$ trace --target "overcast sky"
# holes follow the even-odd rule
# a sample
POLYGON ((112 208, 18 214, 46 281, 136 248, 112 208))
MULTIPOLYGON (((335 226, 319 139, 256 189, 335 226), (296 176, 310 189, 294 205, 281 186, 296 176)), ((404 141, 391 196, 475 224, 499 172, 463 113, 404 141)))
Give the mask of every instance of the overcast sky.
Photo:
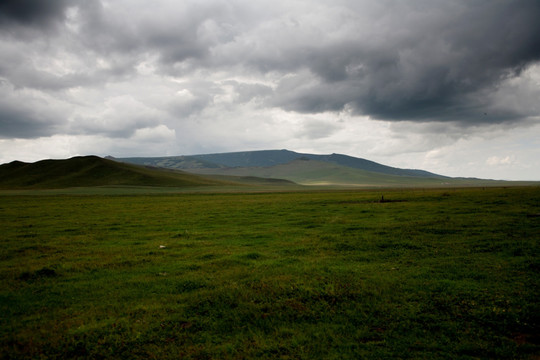
POLYGON ((181 0, 1 0, 0 5, 0 163, 93 154, 117 156, 161 156, 270 149, 286 149, 320 154, 343 153, 402 168, 418 168, 450 176, 540 180, 540 1, 534 0, 334 0, 330 1, 264 0, 181 0))

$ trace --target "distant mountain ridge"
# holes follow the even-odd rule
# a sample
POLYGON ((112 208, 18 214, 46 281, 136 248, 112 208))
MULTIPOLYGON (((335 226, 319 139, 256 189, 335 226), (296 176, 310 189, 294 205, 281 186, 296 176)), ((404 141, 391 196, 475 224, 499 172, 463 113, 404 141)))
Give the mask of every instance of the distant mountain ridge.
POLYGON ((212 169, 246 167, 246 168, 261 167, 268 167, 286 164, 302 158, 324 162, 377 173, 390 175, 434 178, 445 179, 447 177, 422 170, 412 169, 402 169, 388 166, 364 159, 341 154, 320 155, 305 153, 299 153, 288 150, 260 150, 254 151, 219 153, 169 157, 127 158, 121 158, 116 160, 145 165, 149 165, 169 168, 190 170, 199 169, 212 169))
POLYGON ((401 186, 405 187, 416 186, 441 186, 443 182, 446 183, 453 182, 453 178, 449 180, 431 177, 423 177, 403 176, 379 173, 364 170, 345 166, 334 163, 310 159, 306 157, 302 157, 285 164, 281 164, 267 167, 242 167, 208 168, 193 169, 185 170, 198 174, 206 175, 217 174, 229 176, 253 176, 267 178, 286 179, 302 185, 323 185, 363 187, 379 187, 383 186, 390 187, 401 186))
POLYGON ((233 187, 239 189, 268 189, 298 189, 298 185, 366 188, 397 187, 421 187, 527 185, 527 183, 445 177, 420 170, 400 169, 389 167, 366 160, 338 154, 324 155, 302 154, 284 150, 265 151, 154 158, 105 159, 95 156, 83 156, 60 160, 44 160, 33 163, 26 163, 18 161, 0 165, 0 190, 85 188, 92 187, 158 187, 202 189, 229 189, 233 187), (133 165, 128 160, 139 163, 133 165))

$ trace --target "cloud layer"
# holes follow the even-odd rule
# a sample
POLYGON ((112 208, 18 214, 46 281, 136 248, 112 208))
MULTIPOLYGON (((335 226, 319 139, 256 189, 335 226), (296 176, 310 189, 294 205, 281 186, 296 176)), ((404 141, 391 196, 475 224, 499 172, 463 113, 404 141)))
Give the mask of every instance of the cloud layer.
MULTIPOLYGON (((429 124, 441 124, 453 142, 496 125, 509 129, 536 127, 539 121, 540 2, 533 0, 500 1, 480 0, 346 1, 214 1, 70 0, 8 0, 0 3, 0 137, 7 145, 11 139, 33 139, 58 136, 81 136, 139 141, 124 149, 140 148, 141 141, 156 141, 156 136, 171 144, 168 152, 192 153, 202 151, 241 150, 243 146, 262 148, 281 145, 325 147, 340 143, 348 129, 380 130, 390 124, 402 123, 401 130, 425 135, 418 144, 430 143, 429 124), (172 133, 178 145, 172 145, 172 133)), ((491 164, 505 165, 509 162, 490 160, 491 164)), ((507 159, 494 153, 489 159, 507 159)))

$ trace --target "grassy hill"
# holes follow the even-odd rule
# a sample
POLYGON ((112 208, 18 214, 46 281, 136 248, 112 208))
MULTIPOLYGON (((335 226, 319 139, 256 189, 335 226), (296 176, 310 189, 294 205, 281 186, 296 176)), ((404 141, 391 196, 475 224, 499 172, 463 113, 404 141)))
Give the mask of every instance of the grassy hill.
POLYGON ((402 176, 369 171, 341 165, 335 163, 315 160, 303 157, 284 164, 266 167, 247 167, 213 168, 200 169, 194 168, 185 170, 198 174, 216 174, 234 176, 254 176, 267 178, 286 179, 302 185, 330 185, 376 187, 399 187, 422 186, 426 187, 435 186, 458 186, 475 185, 479 186, 496 185, 503 185, 507 183, 487 180, 457 178, 414 176, 402 176))
POLYGON ((538 185, 533 182, 517 182, 499 181, 471 178, 454 178, 440 175, 423 170, 395 168, 364 159, 340 154, 320 155, 300 153, 287 150, 263 150, 253 151, 170 157, 154 157, 124 158, 115 160, 144 165, 184 170, 191 173, 208 176, 212 175, 244 177, 257 177, 271 179, 282 179, 305 185, 322 185, 364 187, 429 187, 462 186, 500 186, 523 185, 538 185))
MULTIPOLYGON (((175 157, 189 167, 183 171, 146 165, 138 165, 105 159, 95 156, 85 156, 62 160, 44 160, 33 163, 26 163, 18 161, 0 165, 0 189, 14 190, 83 188, 113 186, 147 187, 162 188, 189 188, 217 186, 222 188, 244 186, 271 187, 269 188, 303 185, 359 187, 419 187, 531 185, 527 183, 460 178, 451 178, 434 175, 434 177, 397 175, 360 169, 350 166, 346 166, 330 161, 322 161, 301 157, 284 164, 262 167, 226 167, 222 164, 217 165, 207 160, 200 160, 183 157, 175 157), (197 164, 205 166, 200 169, 197 164)), ((160 158, 160 164, 179 165, 171 158, 160 158)), ((350 162, 350 157, 337 155, 343 159, 350 162)), ((142 162, 149 158, 137 158, 142 162)))
POLYGON ((168 157, 139 157, 121 158, 117 159, 113 157, 108 157, 109 159, 139 165, 150 166, 173 169, 181 169, 204 168, 217 168, 224 167, 224 165, 217 164, 212 162, 196 158, 195 156, 170 156, 168 157))
POLYGON ((262 150, 260 151, 254 151, 223 153, 207 154, 187 156, 163 157, 137 158, 123 158, 118 160, 130 163, 180 169, 216 169, 242 167, 249 168, 278 166, 288 164, 295 160, 302 159, 315 160, 319 162, 326 163, 383 174, 391 175, 421 177, 438 178, 447 178, 443 176, 422 170, 395 168, 364 159, 340 154, 320 155, 304 153, 299 153, 287 150, 262 150))
POLYGON ((151 168, 113 161, 95 156, 85 156, 62 160, 44 160, 33 163, 27 163, 16 161, 0 166, 0 188, 7 189, 16 189, 31 188, 35 189, 104 186, 124 185, 129 186, 170 186, 179 187, 194 186, 227 185, 233 184, 232 182, 208 178, 183 172, 163 169, 151 168))

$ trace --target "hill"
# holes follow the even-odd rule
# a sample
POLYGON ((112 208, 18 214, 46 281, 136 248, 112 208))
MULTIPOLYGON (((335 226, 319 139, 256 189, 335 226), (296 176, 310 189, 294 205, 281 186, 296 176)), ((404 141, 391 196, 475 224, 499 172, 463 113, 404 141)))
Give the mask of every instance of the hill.
POLYGON ((44 160, 33 163, 27 163, 16 161, 6 164, 0 165, 0 188, 7 189, 20 189, 29 188, 36 189, 78 187, 109 186, 123 185, 128 186, 159 186, 176 187, 220 185, 229 185, 233 182, 209 178, 183 172, 164 169, 153 168, 118 162, 94 156, 85 156, 62 160, 44 160))
POLYGON ((330 163, 377 173, 392 175, 423 177, 445 177, 440 175, 421 170, 409 169, 402 169, 388 166, 364 159, 341 154, 320 155, 305 153, 299 153, 287 150, 264 150, 262 151, 238 152, 217 154, 197 155, 193 156, 193 158, 208 162, 217 164, 228 167, 265 167, 286 164, 298 159, 307 159, 330 163))
POLYGON ((216 179, 227 179, 231 176, 242 177, 256 177, 270 179, 283 179, 303 185, 329 185, 363 187, 429 187, 452 186, 498 186, 521 185, 538 185, 533 182, 517 182, 499 181, 470 178, 453 178, 417 169, 404 169, 387 166, 368 160, 341 154, 322 155, 302 153, 286 150, 262 150, 256 151, 221 153, 167 157, 151 157, 123 158, 114 160, 143 165, 177 169, 196 174, 208 176, 212 176, 216 179))
POLYGON ((265 151, 154 158, 132 158, 120 160, 137 162, 142 165, 91 156, 76 157, 64 160, 44 160, 33 163, 26 163, 18 161, 0 165, 0 189, 55 189, 121 186, 168 187, 189 188, 213 186, 225 187, 252 186, 278 187, 299 185, 330 185, 352 187, 429 187, 454 186, 527 185, 523 183, 445 177, 420 170, 402 169, 393 168, 366 160, 338 154, 324 155, 301 154, 286 150, 265 151), (254 164, 258 166, 241 166, 254 164), (285 161, 296 156, 293 160, 285 161))
POLYGON ((196 156, 181 156, 159 157, 141 157, 119 158, 108 156, 107 159, 128 163, 140 165, 149 166, 172 169, 182 169, 205 168, 220 168, 225 166, 201 159, 196 156))
POLYGON ((299 153, 288 150, 263 150, 257 151, 204 154, 187 156, 167 157, 137 158, 123 158, 118 160, 131 163, 179 169, 213 169, 243 167, 251 168, 258 167, 269 167, 287 164, 298 159, 306 159, 315 160, 319 162, 329 163, 382 174, 402 176, 424 177, 435 178, 445 178, 447 177, 421 170, 411 169, 402 169, 384 165, 368 160, 340 154, 320 155, 304 153, 299 153))
POLYGON ((389 186, 435 186, 480 184, 478 180, 468 179, 456 179, 416 169, 402 169, 388 166, 364 159, 341 154, 322 155, 302 153, 286 150, 264 150, 256 151, 221 153, 168 157, 132 158, 124 158, 116 160, 137 164, 183 170, 195 174, 247 177, 251 176, 274 179, 284 179, 304 185, 327 185, 372 187, 389 186))
POLYGON ((428 187, 477 185, 484 186, 502 184, 506 184, 489 180, 454 178, 435 176, 431 177, 423 176, 405 176, 379 173, 345 166, 334 163, 304 158, 299 158, 288 163, 265 167, 243 167, 186 169, 186 171, 204 175, 215 174, 234 176, 253 176, 267 178, 286 179, 302 185, 328 185, 370 187, 410 187, 419 186, 428 187))

